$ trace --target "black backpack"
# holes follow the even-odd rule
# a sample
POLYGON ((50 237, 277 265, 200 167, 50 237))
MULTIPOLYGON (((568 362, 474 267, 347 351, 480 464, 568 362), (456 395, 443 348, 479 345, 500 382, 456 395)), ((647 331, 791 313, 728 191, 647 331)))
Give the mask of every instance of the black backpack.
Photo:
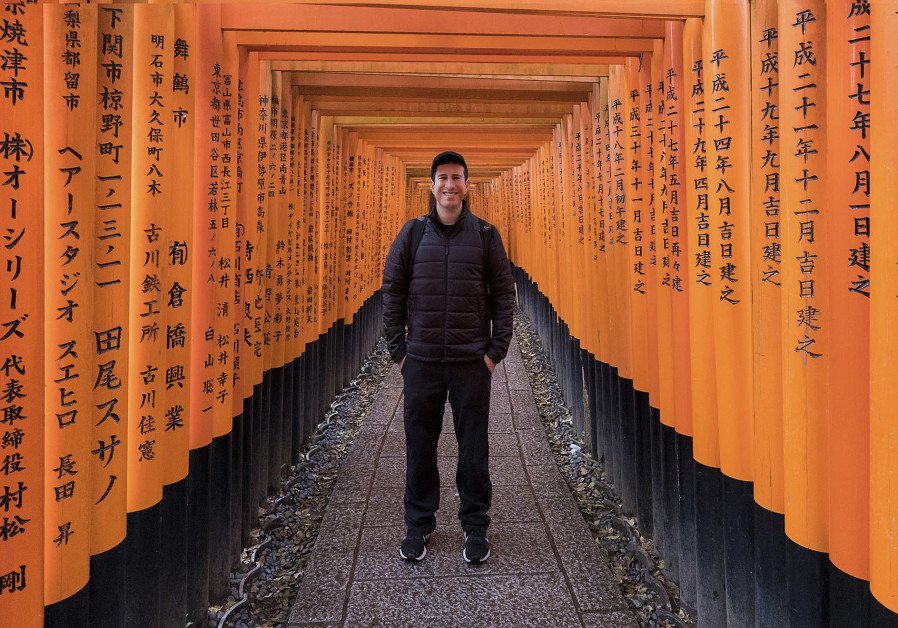
MULTIPOLYGON (((419 246, 425 230, 427 216, 420 216, 415 221, 412 228, 412 246, 409 259, 409 267, 414 263, 417 250, 419 246)), ((489 255, 492 239, 493 230, 492 226, 477 217, 480 227, 479 231, 481 243, 484 254, 484 269, 488 269, 489 265, 489 255)))

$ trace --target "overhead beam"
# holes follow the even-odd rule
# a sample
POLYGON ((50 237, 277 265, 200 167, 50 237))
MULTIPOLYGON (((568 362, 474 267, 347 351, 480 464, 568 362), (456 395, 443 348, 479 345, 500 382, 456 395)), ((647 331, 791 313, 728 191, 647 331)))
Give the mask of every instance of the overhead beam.
POLYGON ((655 0, 629 0, 625 3, 617 0, 447 0, 443 3, 433 0, 366 0, 362 2, 355 0, 294 0, 295 4, 311 5, 374 6, 400 8, 419 8, 449 11, 504 11, 516 13, 528 13, 544 15, 560 15, 620 17, 633 17, 675 19, 704 16, 704 0, 666 0, 662 3, 655 0))
POLYGON ((323 115, 338 116, 350 116, 388 118, 394 117, 401 118, 425 117, 442 118, 500 118, 521 119, 532 117, 544 117, 556 120, 561 116, 572 114, 573 104, 535 103, 496 104, 468 103, 417 103, 389 102, 375 103, 339 102, 324 100, 310 100, 311 107, 323 115))
POLYGON ((281 5, 277 11, 261 11, 253 4, 224 4, 221 13, 222 28, 226 30, 251 30, 274 31, 279 30, 372 33, 436 33, 485 35, 560 36, 569 37, 590 36, 660 38, 664 37, 664 24, 662 20, 625 18, 605 16, 561 15, 549 16, 523 13, 489 12, 484 10, 464 11, 362 6, 281 5))
POLYGON ((653 50, 653 39, 647 38, 634 39, 611 37, 549 37, 509 35, 495 35, 391 33, 304 32, 298 31, 279 30, 275 31, 237 31, 236 44, 261 49, 286 48, 290 49, 313 48, 325 50, 364 50, 372 52, 403 51, 437 52, 447 55, 454 51, 470 54, 516 55, 525 54, 598 56, 605 55, 636 55, 653 50))
POLYGON ((555 125, 558 121, 558 117, 536 117, 522 118, 518 116, 507 115, 506 117, 488 117, 480 115, 462 116, 455 114, 446 114, 441 117, 366 116, 362 115, 350 116, 334 116, 334 123, 339 126, 353 127, 399 125, 443 125, 447 124, 454 125, 469 124, 473 122, 486 125, 507 123, 512 120, 523 125, 555 125))
POLYGON ((312 60, 299 53, 258 51, 259 59, 271 61, 272 70, 283 71, 366 74, 421 75, 433 76, 514 78, 533 81, 552 80, 594 80, 596 76, 608 76, 608 64, 580 64, 576 65, 544 64, 524 64, 515 62, 493 63, 458 63, 444 58, 442 62, 423 62, 417 59, 403 62, 385 61, 368 59, 352 61, 330 60, 312 60))
POLYGON ((522 80, 518 78, 498 79, 491 77, 472 77, 387 75, 379 74, 332 74, 301 72, 289 72, 288 80, 294 85, 327 87, 402 88, 413 87, 452 90, 456 89, 477 90, 516 90, 569 92, 588 93, 592 88, 592 83, 585 81, 536 81, 522 80))
POLYGON ((451 53, 445 50, 433 52, 417 51, 413 52, 403 51, 399 52, 380 49, 358 49, 350 51, 286 46, 274 46, 269 48, 249 46, 249 49, 261 59, 298 59, 312 61, 368 62, 374 59, 381 62, 402 62, 453 63, 471 67, 475 64, 548 65, 558 68, 569 67, 573 73, 580 67, 604 67, 623 64, 628 56, 641 56, 637 53, 627 54, 623 53, 611 55, 539 54, 520 53, 516 54, 470 54, 471 51, 451 53))

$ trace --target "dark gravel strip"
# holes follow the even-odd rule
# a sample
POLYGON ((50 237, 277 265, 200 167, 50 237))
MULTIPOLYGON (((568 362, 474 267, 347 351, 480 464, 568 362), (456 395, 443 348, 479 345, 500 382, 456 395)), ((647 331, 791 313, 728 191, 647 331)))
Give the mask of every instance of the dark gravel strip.
POLYGON ((636 519, 621 514, 621 498, 615 493, 613 485, 606 480, 603 463, 595 459, 583 450, 584 444, 573 429, 571 410, 565 399, 550 360, 544 352, 538 336, 530 320, 522 310, 516 310, 514 327, 537 406, 556 461, 597 543, 606 550, 609 566, 622 592, 637 615, 641 626, 659 627, 664 626, 682 627, 695 625, 695 619, 679 606, 679 587, 665 576, 663 560, 655 550, 652 539, 641 536, 636 519))
POLYGON ((278 494, 270 498, 260 513, 251 535, 251 545, 243 550, 240 564, 231 575, 231 592, 228 599, 209 607, 208 619, 210 628, 217 627, 225 613, 241 599, 238 593, 240 581, 256 566, 250 560, 254 549, 270 539, 255 556, 262 566, 245 590, 248 600, 228 616, 226 624, 229 628, 280 627, 286 623, 342 463, 361 426, 364 416, 393 364, 382 339, 364 364, 360 373, 336 398, 302 454, 300 463, 292 467, 278 494))

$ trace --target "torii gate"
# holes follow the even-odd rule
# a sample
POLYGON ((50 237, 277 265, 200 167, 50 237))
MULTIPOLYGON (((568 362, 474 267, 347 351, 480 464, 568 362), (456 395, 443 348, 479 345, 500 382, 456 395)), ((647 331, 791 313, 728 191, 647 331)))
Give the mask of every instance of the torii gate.
POLYGON ((898 80, 893 47, 898 21, 892 2, 685 0, 668 1, 544 0, 146 4, 63 5, 6 0, 0 50, 0 217, 4 241, 0 442, 0 616, 17 626, 122 623, 126 612, 166 613, 148 595, 170 568, 191 584, 190 601, 166 609, 192 618, 227 582, 228 561, 247 534, 253 512, 312 431, 316 415, 377 337, 377 293, 385 248, 404 220, 423 212, 431 156, 447 147, 464 153, 472 172, 471 205, 502 229, 520 283, 551 304, 567 398, 577 405, 578 428, 605 460, 629 507, 646 517, 655 511, 677 523, 676 530, 655 521, 656 539, 679 571, 682 588, 711 625, 786 612, 767 569, 783 568, 799 582, 790 601, 813 619, 867 602, 888 618, 898 609, 893 485, 898 374, 895 340, 898 242, 894 108, 898 80), (158 546, 216 557, 208 569, 161 563, 153 556, 158 546), (604 382, 623 392, 611 418, 595 399, 604 382), (664 481, 657 490, 634 479, 633 468, 653 464, 664 481), (241 486, 199 499, 223 474, 241 486), (696 548, 697 529, 724 544, 696 548), (198 507, 210 511, 206 526, 190 525, 198 507), (703 594, 726 585, 725 604, 703 594))

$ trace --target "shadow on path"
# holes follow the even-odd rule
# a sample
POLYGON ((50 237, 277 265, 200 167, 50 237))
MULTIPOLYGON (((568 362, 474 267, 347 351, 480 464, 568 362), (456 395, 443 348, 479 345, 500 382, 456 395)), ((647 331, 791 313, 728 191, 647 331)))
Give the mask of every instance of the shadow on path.
POLYGON ((439 448, 442 491, 437 527, 428 544, 427 556, 418 564, 400 559, 398 549, 405 531, 402 508, 405 467, 402 409, 402 379, 395 365, 384 382, 343 465, 287 624, 291 628, 315 626, 414 628, 461 627, 636 628, 637 623, 611 575, 602 549, 597 546, 553 460, 531 392, 518 345, 514 339, 507 358, 494 372, 490 418, 490 465, 494 494, 489 535, 493 551, 487 564, 469 567, 462 558, 463 536, 457 517, 458 501, 454 486, 456 446, 451 418, 446 416, 439 448))

